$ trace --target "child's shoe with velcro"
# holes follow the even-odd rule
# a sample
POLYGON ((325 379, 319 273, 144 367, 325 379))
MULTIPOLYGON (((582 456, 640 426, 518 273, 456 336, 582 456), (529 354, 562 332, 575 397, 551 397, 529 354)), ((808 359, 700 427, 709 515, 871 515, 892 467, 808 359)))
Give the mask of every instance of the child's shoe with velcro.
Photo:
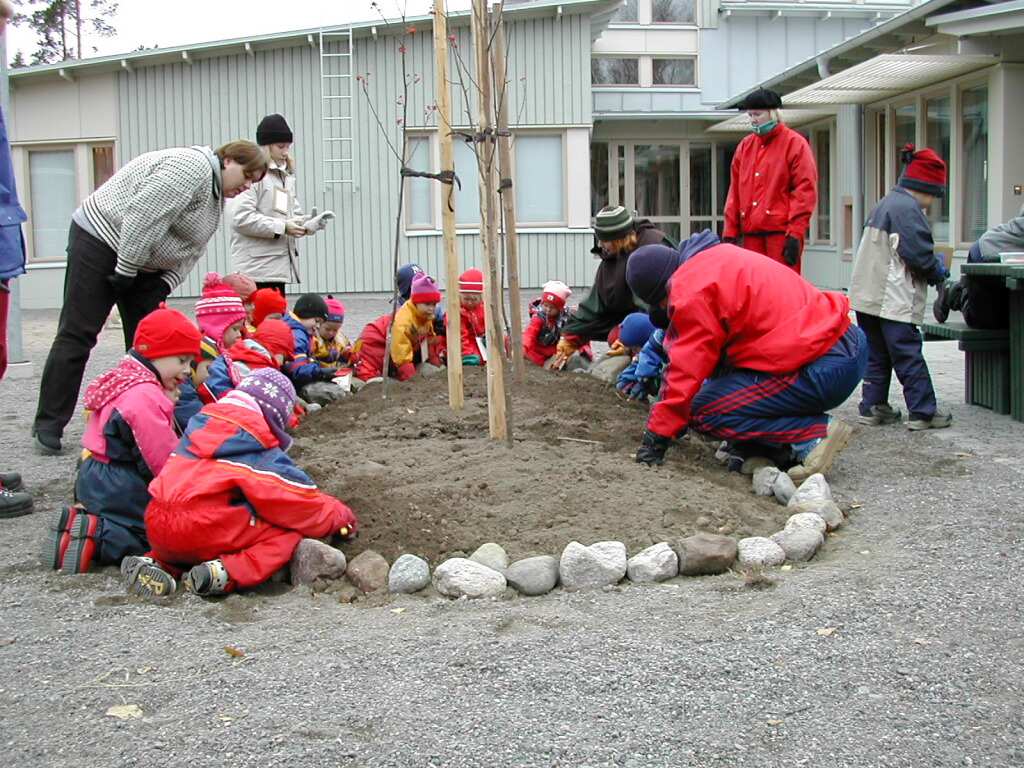
POLYGON ((172 575, 165 570, 152 558, 145 556, 128 556, 123 559, 120 566, 121 573, 125 580, 127 589, 131 594, 150 599, 170 596, 174 594, 178 586, 172 575))
POLYGON ((79 509, 75 515, 73 521, 69 524, 68 533, 70 537, 65 551, 61 560, 60 571, 66 574, 87 573, 90 569, 96 552, 97 544, 95 537, 98 532, 100 524, 100 518, 79 509))
POLYGON ((222 562, 218 559, 202 563, 193 567, 182 577, 182 584, 186 590, 200 596, 224 594, 228 591, 230 578, 226 569, 222 562))
POLYGON ((902 415, 901 410, 892 408, 888 403, 872 405, 868 414, 860 414, 858 417, 858 423, 870 426, 880 426, 898 423, 901 421, 902 415))
POLYGON ((69 529, 73 523, 77 514, 81 510, 79 506, 65 504, 55 513, 50 522, 40 556, 40 561, 43 566, 60 571, 70 539, 69 529))

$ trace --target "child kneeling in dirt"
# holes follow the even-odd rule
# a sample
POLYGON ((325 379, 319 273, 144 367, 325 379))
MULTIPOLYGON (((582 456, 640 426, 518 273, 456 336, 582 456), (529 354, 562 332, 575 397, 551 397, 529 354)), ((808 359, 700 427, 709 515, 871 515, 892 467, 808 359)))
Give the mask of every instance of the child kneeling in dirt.
MULTIPOLYGON (((388 373, 400 381, 406 381, 417 373, 417 363, 442 364, 440 352, 443 348, 443 337, 436 334, 436 308, 441 299, 441 294, 432 278, 422 272, 413 277, 410 297, 395 314, 388 357, 388 373)), ((364 382, 383 376, 387 331, 391 321, 390 315, 385 315, 368 324, 364 329, 354 347, 355 377, 364 382)))
POLYGON ((348 364, 352 349, 352 344, 348 338, 341 330, 344 321, 345 309, 343 303, 329 294, 325 300, 327 307, 327 316, 319 325, 316 332, 312 338, 312 350, 311 355, 321 367, 335 369, 339 366, 348 364))
POLYGON ((654 327, 646 312, 636 312, 628 314, 619 325, 615 327, 610 335, 610 347, 608 352, 591 366, 588 373, 606 383, 615 385, 621 374, 631 366, 636 356, 653 333, 654 327))
POLYGON ((85 391, 84 402, 89 414, 83 441, 83 458, 75 482, 76 505, 63 507, 53 521, 43 556, 44 564, 67 573, 86 573, 94 564, 118 564, 125 556, 141 554, 149 548, 143 516, 150 497, 147 485, 162 470, 178 440, 174 422, 174 403, 179 385, 189 373, 191 360, 199 354, 201 334, 188 318, 173 309, 159 308, 142 319, 136 331, 133 347, 115 368, 93 381, 85 391))
POLYGON ((268 368, 255 371, 219 401, 207 406, 193 420, 170 460, 151 486, 152 499, 144 517, 152 549, 144 556, 126 558, 120 567, 130 593, 154 598, 174 593, 181 570, 184 589, 199 595, 221 594, 261 584, 289 562, 302 539, 338 535, 346 539, 355 536, 357 518, 345 504, 324 492, 285 454, 292 441, 285 429, 297 399, 293 384, 278 371, 268 368))
POLYGON ((653 331, 647 341, 628 367, 618 377, 616 388, 621 395, 629 400, 646 401, 658 397, 661 386, 663 372, 668 363, 668 358, 664 344, 665 330, 658 328, 653 331))
MULTIPOLYGON (((555 279, 544 284, 541 296, 531 302, 529 307, 530 321, 524 330, 522 339, 524 356, 536 365, 549 368, 553 361, 562 329, 570 316, 566 303, 573 291, 564 283, 555 279)), ((573 358, 575 364, 568 366, 569 370, 586 368, 592 357, 589 344, 585 344, 573 358)))

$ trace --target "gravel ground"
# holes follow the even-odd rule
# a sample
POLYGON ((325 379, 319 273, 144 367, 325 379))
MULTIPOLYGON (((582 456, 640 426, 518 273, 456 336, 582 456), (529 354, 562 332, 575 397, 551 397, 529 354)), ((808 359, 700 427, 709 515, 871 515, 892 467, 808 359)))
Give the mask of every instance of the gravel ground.
MULTIPOLYGON (((838 496, 861 506, 811 563, 773 574, 775 585, 754 589, 732 574, 591 593, 473 603, 409 597, 368 608, 296 591, 204 601, 188 596, 160 606, 129 602, 113 572, 61 578, 33 564, 48 512, 69 489, 75 459, 33 457, 28 436, 38 380, 0 382, 0 430, 6 466, 21 471, 37 498, 37 514, 0 524, 0 741, 3 765, 384 766, 898 766, 1024 766, 1022 602, 1020 506, 1024 425, 961 404, 962 359, 954 343, 930 343, 926 349, 940 395, 957 419, 949 431, 912 435, 900 428, 861 429, 831 479, 838 496), (110 706, 137 704, 143 717, 123 721, 105 715, 110 706)), ((53 330, 55 313, 29 312, 25 319, 26 346, 39 374, 53 330)), ((350 331, 383 309, 380 298, 348 297, 350 331)), ((93 376, 119 356, 116 331, 105 336, 88 372, 93 376)), ((644 498, 642 487, 624 493, 623 514, 644 498)), ((80 424, 68 431, 69 445, 80 435, 80 424)))

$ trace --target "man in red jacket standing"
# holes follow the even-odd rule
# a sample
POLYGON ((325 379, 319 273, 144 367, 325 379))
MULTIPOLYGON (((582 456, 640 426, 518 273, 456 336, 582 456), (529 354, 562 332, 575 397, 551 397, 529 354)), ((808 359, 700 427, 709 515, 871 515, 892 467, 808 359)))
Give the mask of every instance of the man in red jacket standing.
POLYGON ((723 240, 763 254, 800 272, 802 251, 811 216, 817 202, 817 169, 812 151, 804 137, 781 122, 779 114, 783 102, 777 93, 761 88, 749 95, 738 107, 748 112, 753 132, 739 143, 731 165, 731 178, 725 208, 723 240))
POLYGON ((849 300, 841 293, 820 291, 788 268, 732 244, 720 244, 715 234, 705 230, 684 242, 679 251, 658 245, 639 248, 629 259, 626 278, 633 293, 653 307, 662 308, 668 322, 665 341, 669 361, 658 402, 652 406, 636 461, 660 465, 668 445, 691 425, 696 431, 733 442, 755 442, 790 447, 794 466, 788 472, 797 484, 813 473, 827 471, 852 434, 850 426, 826 414, 845 401, 863 379, 869 351, 864 333, 849 321, 849 300))

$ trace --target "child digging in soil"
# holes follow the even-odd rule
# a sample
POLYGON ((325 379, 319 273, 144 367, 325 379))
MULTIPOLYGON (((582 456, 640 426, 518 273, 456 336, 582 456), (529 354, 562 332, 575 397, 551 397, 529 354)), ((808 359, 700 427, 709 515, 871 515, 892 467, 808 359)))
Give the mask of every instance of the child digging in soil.
POLYGON ((225 284, 217 272, 209 272, 205 277, 202 298, 196 302, 195 311, 197 325, 204 335, 216 348, 219 354, 230 348, 241 337, 246 318, 246 313, 241 299, 235 291, 225 284))
POLYGON ((267 368, 279 369, 294 355, 294 338, 290 328, 284 321, 271 319, 263 322, 257 329, 252 338, 238 340, 231 348, 215 360, 209 369, 209 375, 199 389, 199 397, 204 405, 218 400, 234 388, 252 371, 267 368))
POLYGON ((353 345, 341 329, 344 320, 345 310, 343 303, 329 294, 325 300, 327 307, 327 318, 320 323, 316 333, 312 338, 312 357, 321 367, 337 369, 338 366, 348 364, 353 345))
POLYGON ((287 302, 284 296, 274 289, 270 288, 264 288, 256 291, 252 297, 253 310, 252 323, 253 327, 258 327, 265 319, 282 319, 287 311, 287 302))
MULTIPOLYGON (((553 280, 544 284, 541 296, 531 302, 529 309, 530 321, 523 332, 523 349, 525 357, 538 366, 550 367, 555 356, 562 329, 569 317, 569 311, 565 304, 573 292, 564 282, 553 280)), ((585 368, 587 360, 591 359, 589 344, 580 348, 578 356, 583 358, 576 367, 585 368)), ((571 370, 575 366, 566 366, 571 370)))
POLYGON ((147 486, 164 466, 178 439, 174 426, 174 403, 179 385, 188 373, 191 361, 199 352, 200 332, 181 312, 161 307, 148 315, 139 323, 132 348, 117 367, 94 380, 85 391, 84 402, 89 414, 83 441, 83 458, 75 482, 76 505, 62 507, 53 522, 43 554, 44 563, 65 573, 84 573, 96 564, 118 564, 125 556, 141 554, 149 548, 143 516, 150 498, 147 486))
POLYGON ((650 397, 656 397, 660 389, 662 372, 667 362, 667 357, 664 347, 664 329, 655 329, 646 314, 636 313, 648 322, 631 321, 634 315, 628 316, 621 325, 620 340, 631 353, 636 349, 636 344, 642 338, 646 338, 639 350, 633 354, 631 362, 617 378, 616 390, 625 398, 645 402, 650 397))
POLYGON ((323 297, 313 293, 301 295, 296 301, 292 311, 284 320, 292 329, 294 340, 294 357, 285 370, 297 390, 313 383, 321 381, 331 382, 337 372, 337 366, 321 366, 312 356, 317 327, 328 318, 328 306, 323 297))
POLYGON ((184 589, 199 595, 221 594, 261 584, 289 562, 302 539, 337 535, 346 540, 355 536, 357 521, 352 511, 339 500, 320 491, 312 480, 285 454, 292 441, 285 429, 297 398, 291 382, 280 372, 267 368, 252 373, 220 401, 207 406, 193 420, 169 462, 151 486, 153 497, 144 516, 152 549, 146 555, 126 558, 120 568, 130 593, 152 598, 174 593, 182 568, 184 589))
POLYGON ((472 268, 459 275, 460 325, 462 364, 470 366, 478 366, 486 363, 486 343, 485 308, 483 302, 483 273, 478 269, 472 268))

